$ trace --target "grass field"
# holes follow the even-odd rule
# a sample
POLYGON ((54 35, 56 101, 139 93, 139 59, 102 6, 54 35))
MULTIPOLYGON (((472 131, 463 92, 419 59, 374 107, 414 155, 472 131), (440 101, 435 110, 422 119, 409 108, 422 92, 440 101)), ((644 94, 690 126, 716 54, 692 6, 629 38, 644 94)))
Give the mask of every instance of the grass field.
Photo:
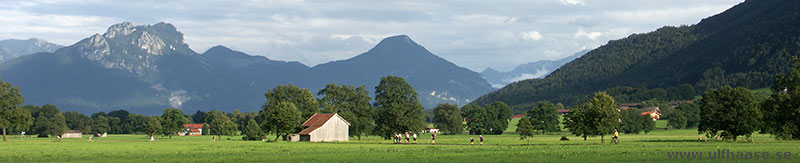
MULTIPOLYGON (((18 136, 10 136, 8 142, 0 142, 0 162, 347 162, 358 161, 381 162, 408 162, 412 161, 431 162, 612 162, 620 161, 655 162, 670 162, 687 161, 679 159, 670 159, 667 152, 715 152, 719 149, 728 149, 734 152, 768 152, 773 155, 778 152, 800 153, 800 141, 778 141, 767 135, 754 135, 755 142, 740 141, 736 142, 724 141, 701 142, 697 140, 698 136, 695 130, 655 130, 648 135, 621 135, 621 144, 600 144, 600 137, 593 137, 584 142, 580 137, 568 136, 571 141, 559 141, 560 135, 549 135, 537 136, 528 140, 520 140, 518 136, 510 134, 500 135, 484 135, 486 141, 484 145, 478 145, 477 136, 471 135, 437 135, 437 145, 430 145, 430 135, 421 135, 420 144, 392 144, 390 140, 385 140, 375 137, 366 137, 361 142, 352 137, 350 142, 331 143, 241 141, 238 136, 228 140, 212 141, 211 136, 160 138, 150 143, 145 135, 110 135, 106 138, 95 138, 94 142, 88 142, 85 135, 83 139, 65 139, 61 142, 54 142, 55 138, 22 138, 18 136), (469 137, 476 137, 476 145, 469 145, 469 137)), ((800 157, 789 160, 763 159, 742 161, 773 162, 797 162, 800 157)), ((721 161, 719 160, 694 160, 693 161, 721 161)), ((605 141, 611 141, 608 136, 605 141)))

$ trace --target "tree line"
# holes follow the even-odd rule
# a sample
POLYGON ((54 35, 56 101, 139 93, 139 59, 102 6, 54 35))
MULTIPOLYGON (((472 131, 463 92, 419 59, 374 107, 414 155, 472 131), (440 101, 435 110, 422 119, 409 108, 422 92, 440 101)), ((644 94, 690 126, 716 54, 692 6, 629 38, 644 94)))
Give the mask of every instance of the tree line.
MULTIPOLYGON (((723 139, 736 141, 738 137, 745 136, 749 141, 754 132, 773 135, 776 139, 787 140, 800 140, 800 110, 800 78, 800 59, 794 58, 794 68, 789 73, 777 75, 774 83, 771 87, 772 93, 768 98, 760 98, 754 93, 743 87, 736 87, 724 86, 718 89, 713 89, 705 92, 698 103, 684 103, 679 105, 673 110, 668 110, 668 127, 680 129, 697 127, 698 134, 704 135, 707 139, 723 139)), ((626 133, 638 133, 642 130, 646 133, 653 130, 655 124, 649 116, 641 115, 642 111, 634 108, 625 110, 618 107, 613 97, 605 92, 596 92, 589 102, 571 108, 570 112, 565 115, 563 125, 573 134, 584 138, 596 136, 600 136, 603 143, 605 135, 611 134, 616 130, 626 133)), ((547 131, 547 124, 557 124, 557 121, 547 118, 556 115, 554 110, 560 107, 540 102, 537 106, 531 109, 528 116, 519 121, 517 132, 524 139, 533 135, 535 130, 547 131)), ((650 101, 643 104, 647 105, 657 105, 650 101)))
POLYGON ((94 113, 90 116, 72 111, 62 112, 54 105, 35 106, 31 105, 20 106, 24 101, 19 89, 8 82, 0 82, 0 126, 3 130, 4 139, 7 132, 14 133, 25 132, 45 137, 59 135, 68 130, 78 130, 87 134, 105 133, 116 134, 139 134, 173 136, 185 130, 184 124, 193 123, 203 124, 203 134, 222 136, 242 135, 245 140, 261 140, 268 134, 275 135, 276 142, 280 137, 288 138, 289 134, 299 132, 304 121, 316 113, 337 113, 351 124, 349 133, 360 138, 364 135, 376 135, 388 138, 397 133, 422 131, 425 127, 423 108, 418 99, 416 91, 403 78, 395 76, 382 77, 375 91, 375 102, 371 103, 372 99, 364 86, 354 87, 355 86, 330 84, 317 92, 318 99, 307 89, 290 84, 277 86, 265 93, 266 101, 260 110, 248 113, 237 111, 230 113, 213 110, 206 112, 199 110, 192 114, 184 114, 181 109, 169 108, 165 109, 162 115, 150 116, 134 114, 124 110, 118 110, 107 113, 103 112, 94 113))

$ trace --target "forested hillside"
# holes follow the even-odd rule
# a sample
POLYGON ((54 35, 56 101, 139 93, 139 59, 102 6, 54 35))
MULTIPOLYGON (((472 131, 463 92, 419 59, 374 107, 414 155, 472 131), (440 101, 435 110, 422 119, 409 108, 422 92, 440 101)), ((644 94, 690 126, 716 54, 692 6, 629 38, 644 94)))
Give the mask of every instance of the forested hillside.
POLYGON ((754 88, 768 87, 773 81, 776 74, 788 71, 791 67, 790 60, 800 52, 800 1, 757 1, 749 0, 735 6, 722 13, 705 19, 696 25, 675 27, 664 27, 649 33, 635 34, 619 40, 614 40, 563 66, 545 78, 520 81, 483 96, 473 103, 481 105, 495 101, 504 101, 516 109, 525 108, 540 101, 560 102, 569 105, 587 101, 592 92, 607 91, 614 97, 622 97, 619 102, 633 102, 654 98, 662 100, 679 100, 691 98, 704 91, 726 85, 754 88))

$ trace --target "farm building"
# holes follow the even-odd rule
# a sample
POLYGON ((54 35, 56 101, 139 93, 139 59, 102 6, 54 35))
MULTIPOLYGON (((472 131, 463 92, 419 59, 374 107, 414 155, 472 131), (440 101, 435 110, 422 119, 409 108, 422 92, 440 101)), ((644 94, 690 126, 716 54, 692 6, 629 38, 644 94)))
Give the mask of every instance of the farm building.
POLYGON ((80 130, 68 130, 62 134, 61 137, 64 138, 81 138, 82 136, 82 134, 80 130))
POLYGON ((331 141, 349 141, 349 128, 350 124, 343 118, 337 114, 322 114, 319 113, 315 114, 302 124, 303 130, 289 139, 295 140, 316 142, 331 141))
POLYGON ((642 113, 640 114, 643 116, 649 115, 653 120, 654 121, 659 120, 661 115, 660 110, 660 108, 658 107, 649 107, 645 109, 644 109, 642 113))
POLYGON ((439 133, 439 129, 433 127, 429 127, 427 128, 422 132, 425 133, 439 133))
POLYGON ((668 104, 672 106, 677 106, 681 104, 688 103, 694 103, 694 101, 692 100, 685 100, 681 101, 670 101, 668 104))
POLYGON ((179 133, 179 135, 188 136, 201 136, 202 134, 202 128, 203 124, 184 124, 185 130, 184 128, 183 132, 179 133))

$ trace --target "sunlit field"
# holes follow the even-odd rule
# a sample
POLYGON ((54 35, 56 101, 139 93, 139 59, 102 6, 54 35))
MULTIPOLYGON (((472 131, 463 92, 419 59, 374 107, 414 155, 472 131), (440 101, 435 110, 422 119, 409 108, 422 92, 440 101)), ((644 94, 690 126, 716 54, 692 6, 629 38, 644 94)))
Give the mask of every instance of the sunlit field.
MULTIPOLYGON (((661 129, 645 134, 621 134, 621 144, 610 144, 610 137, 606 136, 606 144, 601 144, 600 137, 591 137, 587 140, 564 133, 557 133, 546 135, 537 135, 527 140, 521 140, 513 133, 501 135, 486 135, 484 144, 480 145, 477 135, 437 135, 436 145, 431 144, 430 135, 421 134, 417 144, 392 144, 391 140, 386 140, 376 137, 365 137, 359 142, 356 137, 347 142, 327 143, 242 141, 239 136, 227 137, 213 141, 211 136, 182 137, 159 137, 152 143, 146 135, 111 135, 105 138, 94 138, 94 142, 89 142, 87 135, 80 139, 64 139, 60 142, 55 142, 55 138, 23 138, 19 136, 9 136, 9 141, 0 143, 0 162, 199 162, 262 162, 267 161, 290 162, 343 162, 356 161, 407 162, 411 161, 434 162, 583 162, 643 161, 650 162, 669 162, 688 161, 684 159, 670 159, 667 152, 715 152, 719 149, 727 149, 733 152, 768 152, 773 155, 778 152, 800 154, 800 141, 778 141, 768 135, 755 135, 752 142, 741 139, 737 142, 725 141, 699 141, 696 130, 666 130, 661 129), (563 134, 571 140, 565 141, 559 140, 563 134), (475 138, 475 144, 469 144, 469 137, 475 138)), ((774 162, 798 162, 799 156, 779 160, 774 158, 744 161, 774 162)), ((692 159, 690 161, 721 161, 717 160, 692 159)))

